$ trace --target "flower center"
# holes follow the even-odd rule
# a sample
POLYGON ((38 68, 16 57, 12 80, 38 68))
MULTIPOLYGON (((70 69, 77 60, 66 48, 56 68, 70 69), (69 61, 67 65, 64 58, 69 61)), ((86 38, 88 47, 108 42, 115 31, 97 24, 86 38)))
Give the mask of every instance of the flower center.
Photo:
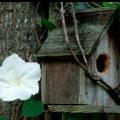
POLYGON ((15 85, 20 86, 21 84, 21 80, 17 79, 13 80, 13 81, 15 85))
POLYGON ((21 79, 16 72, 16 71, 13 70, 11 76, 11 81, 13 85, 20 86, 22 84, 22 80, 21 79))

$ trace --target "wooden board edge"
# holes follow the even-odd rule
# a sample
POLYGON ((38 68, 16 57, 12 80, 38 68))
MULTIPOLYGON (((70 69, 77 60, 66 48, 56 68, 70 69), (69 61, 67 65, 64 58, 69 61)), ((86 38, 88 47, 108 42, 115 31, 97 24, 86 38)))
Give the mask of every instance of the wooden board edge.
POLYGON ((120 106, 100 106, 86 105, 47 105, 47 110, 45 111, 50 112, 62 112, 77 113, 115 113, 119 114, 120 112, 120 106))

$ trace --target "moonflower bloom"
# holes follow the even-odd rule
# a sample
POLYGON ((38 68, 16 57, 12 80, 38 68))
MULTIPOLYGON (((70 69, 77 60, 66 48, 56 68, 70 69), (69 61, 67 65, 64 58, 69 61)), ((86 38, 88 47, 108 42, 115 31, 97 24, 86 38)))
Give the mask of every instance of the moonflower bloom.
POLYGON ((17 99, 24 100, 28 99, 33 95, 34 95, 39 92, 39 86, 38 81, 39 81, 41 76, 41 72, 40 65, 38 63, 34 62, 26 62, 22 59, 16 54, 12 54, 4 60, 2 66, 0 68, 0 99, 2 99, 4 101, 12 101, 17 99))

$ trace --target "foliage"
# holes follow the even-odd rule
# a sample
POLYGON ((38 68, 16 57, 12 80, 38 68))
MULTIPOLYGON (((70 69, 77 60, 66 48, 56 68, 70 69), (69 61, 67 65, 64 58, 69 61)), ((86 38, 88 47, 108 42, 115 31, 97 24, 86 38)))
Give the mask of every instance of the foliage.
POLYGON ((102 3, 103 7, 110 8, 116 8, 120 5, 113 3, 115 2, 104 2, 102 3))
POLYGON ((0 120, 9 120, 8 116, 4 115, 2 115, 1 117, 0 115, 0 120))
POLYGON ((55 28, 55 25, 50 21, 44 18, 40 19, 38 19, 37 24, 40 24, 47 27, 49 31, 50 30, 51 30, 55 28))
POLYGON ((44 113, 44 106, 42 102, 38 100, 29 99, 29 100, 24 101, 22 108, 22 115, 20 116, 24 117, 22 116, 27 117, 34 117, 40 115, 43 111, 44 113))

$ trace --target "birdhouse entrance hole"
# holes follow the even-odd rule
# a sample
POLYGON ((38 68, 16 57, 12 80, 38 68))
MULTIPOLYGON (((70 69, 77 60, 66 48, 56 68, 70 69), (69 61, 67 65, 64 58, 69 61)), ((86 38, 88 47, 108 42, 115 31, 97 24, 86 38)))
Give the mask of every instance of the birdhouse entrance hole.
POLYGON ((102 55, 99 55, 96 61, 97 68, 98 72, 103 73, 104 73, 104 74, 108 72, 110 64, 110 59, 109 55, 105 54, 100 54, 102 55))

